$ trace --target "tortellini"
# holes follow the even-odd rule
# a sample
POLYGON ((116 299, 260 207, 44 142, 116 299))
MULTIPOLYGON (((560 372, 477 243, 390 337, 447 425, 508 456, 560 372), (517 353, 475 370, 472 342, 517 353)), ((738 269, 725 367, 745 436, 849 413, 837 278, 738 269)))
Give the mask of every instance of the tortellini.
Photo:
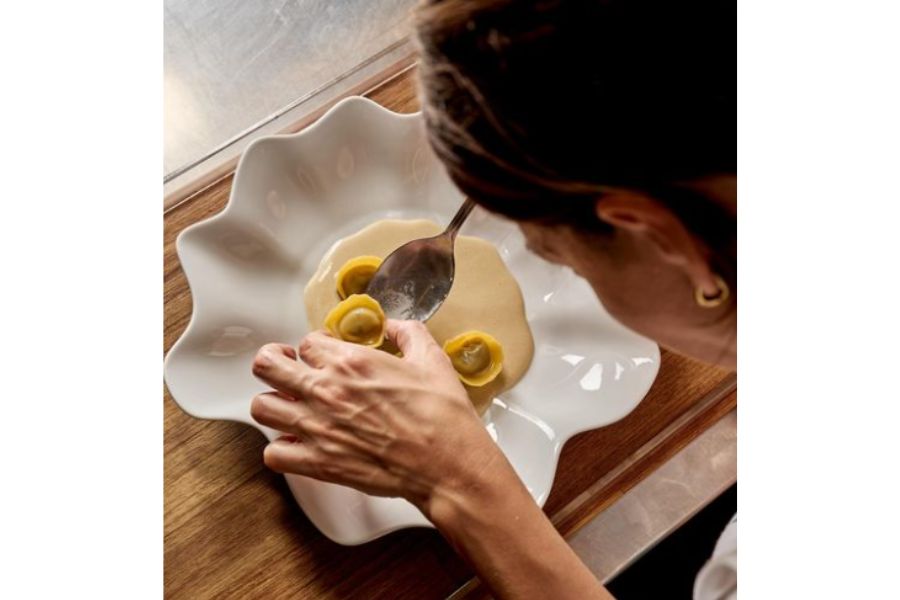
POLYGON ((354 294, 364 294, 370 281, 380 265, 381 265, 382 259, 376 256, 360 256, 348 260, 341 268, 336 275, 336 286, 337 292, 341 299, 345 299, 354 294))
POLYGON ((473 330, 461 334, 446 341, 443 346, 460 378, 466 384, 473 387, 480 387, 494 380, 502 371, 503 355, 502 346, 493 336, 481 331, 473 330))
POLYGON ((386 319, 385 314, 376 300, 365 294, 354 294, 349 296, 330 311, 325 320, 325 327, 335 336, 345 341, 375 348, 381 346, 384 340, 386 319))

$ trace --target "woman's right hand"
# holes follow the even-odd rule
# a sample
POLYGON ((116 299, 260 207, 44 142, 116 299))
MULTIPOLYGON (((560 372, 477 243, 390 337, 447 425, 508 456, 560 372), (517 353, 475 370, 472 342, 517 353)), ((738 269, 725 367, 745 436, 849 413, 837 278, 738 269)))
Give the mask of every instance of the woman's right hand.
POLYGON ((253 398, 251 413, 256 420, 287 434, 266 446, 264 462, 274 470, 300 474, 357 488, 369 494, 404 497, 416 505, 472 565, 498 598, 550 597, 564 599, 611 598, 554 529, 487 432, 467 396, 450 361, 421 323, 408 321, 388 321, 387 334, 403 352, 403 359, 378 350, 342 342, 320 331, 304 337, 297 354, 289 345, 268 344, 259 351, 253 366, 254 373, 276 390, 253 398))
POLYGON ((266 464, 276 471, 294 473, 349 486, 370 494, 407 498, 433 520, 440 510, 476 493, 486 483, 515 476, 510 465, 486 431, 446 354, 420 322, 389 320, 386 334, 403 351, 402 359, 385 352, 341 341, 322 331, 310 333, 300 343, 298 352, 286 345, 269 344, 260 349, 253 364, 253 373, 275 389, 255 397, 250 408, 253 419, 286 434, 268 445, 263 456, 266 464))

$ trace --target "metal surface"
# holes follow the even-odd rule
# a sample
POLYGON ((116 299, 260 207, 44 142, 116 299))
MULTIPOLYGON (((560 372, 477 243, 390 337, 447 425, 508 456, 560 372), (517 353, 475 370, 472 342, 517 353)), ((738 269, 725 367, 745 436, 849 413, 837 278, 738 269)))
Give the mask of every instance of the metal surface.
POLYGON ((388 317, 395 319, 426 321, 435 313, 450 293, 455 272, 454 244, 457 233, 475 206, 475 202, 468 198, 457 212, 444 232, 437 236, 410 241, 393 251, 383 262, 374 275, 365 292, 377 300, 388 317))
POLYGON ((614 504, 599 514, 569 538, 570 545, 598 579, 607 582, 702 509, 737 480, 736 464, 737 426, 736 411, 732 411, 695 439, 658 469, 630 490, 614 504))
POLYGON ((408 42, 410 11, 416 0, 343 0, 337 3, 320 0, 216 0, 166 0, 164 12, 165 39, 164 122, 164 177, 167 195, 181 185, 234 159, 255 136, 289 129, 299 120, 326 105, 378 73, 386 71, 413 52, 408 42))

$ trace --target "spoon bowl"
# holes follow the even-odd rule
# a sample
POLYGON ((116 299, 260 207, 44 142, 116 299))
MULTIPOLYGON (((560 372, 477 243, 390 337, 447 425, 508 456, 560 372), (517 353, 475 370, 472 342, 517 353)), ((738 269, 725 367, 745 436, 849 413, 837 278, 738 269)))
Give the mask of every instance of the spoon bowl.
POLYGON ((455 271, 454 248, 456 235, 476 203, 467 198, 445 231, 437 236, 410 241, 393 251, 382 263, 368 284, 366 293, 378 301, 386 315, 393 319, 427 321, 440 307, 449 294, 453 283, 455 271))

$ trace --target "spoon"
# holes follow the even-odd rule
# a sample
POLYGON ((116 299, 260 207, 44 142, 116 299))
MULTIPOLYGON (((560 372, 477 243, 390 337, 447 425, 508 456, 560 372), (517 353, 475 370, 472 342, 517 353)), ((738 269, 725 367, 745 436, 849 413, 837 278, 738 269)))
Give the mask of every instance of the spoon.
POLYGON ((395 319, 426 321, 437 311, 448 295, 452 286, 455 271, 454 244, 458 231, 476 204, 468 197, 443 233, 433 237, 414 240, 399 247, 384 260, 368 284, 366 293, 378 301, 387 317, 395 319))

